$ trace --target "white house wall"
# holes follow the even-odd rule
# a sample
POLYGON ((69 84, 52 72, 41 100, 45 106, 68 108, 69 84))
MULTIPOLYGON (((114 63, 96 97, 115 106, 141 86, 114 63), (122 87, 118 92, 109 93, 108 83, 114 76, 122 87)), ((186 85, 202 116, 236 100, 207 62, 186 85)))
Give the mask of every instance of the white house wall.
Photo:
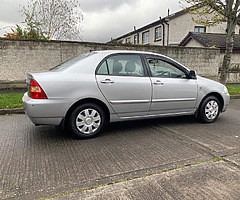
MULTIPOLYGON (((139 43, 137 44, 143 45, 143 39, 142 37, 144 32, 150 31, 149 32, 149 43, 147 44, 152 45, 158 45, 162 46, 163 42, 162 44, 162 40, 160 40, 156 42, 154 41, 155 39, 155 28, 160 26, 158 25, 149 29, 147 29, 138 33, 139 37, 139 43)), ((122 43, 125 44, 128 37, 129 39, 130 37, 130 43, 133 44, 134 44, 134 36, 138 34, 133 34, 127 37, 125 37, 122 39, 122 43)))
MULTIPOLYGON (((138 33, 139 35, 139 44, 141 45, 143 44, 142 39, 142 34, 147 31, 149 31, 149 45, 172 46, 176 46, 186 37, 189 32, 194 32, 194 27, 197 26, 201 26, 193 21, 192 18, 191 14, 187 13, 174 18, 173 19, 170 15, 170 19, 168 23, 169 24, 169 30, 167 25, 167 24, 161 25, 163 24, 159 24, 155 26, 145 30, 138 33), (163 31, 163 25, 165 28, 165 34, 162 31, 162 36, 165 35, 165 36, 164 40, 163 39, 158 41, 155 41, 155 28, 159 26, 162 26, 162 30, 163 31), (163 45, 163 40, 165 44, 163 45)), ((226 27, 226 23, 222 23, 212 27, 206 27, 206 33, 226 33, 225 31, 226 27)), ((117 41, 122 41, 123 44, 126 43, 126 39, 130 37, 130 43, 134 44, 134 35, 136 35, 137 34, 132 34, 132 35, 122 38, 124 40, 119 40, 117 41)), ((240 25, 237 25, 235 33, 239 34, 240 29, 240 25)))
POLYGON ((192 39, 185 45, 183 46, 188 47, 201 47, 202 48, 203 47, 200 43, 193 39, 192 39))
POLYGON ((185 15, 180 16, 169 21, 169 45, 178 45, 182 40, 189 32, 190 31, 194 31, 194 27, 196 26, 196 23, 192 21, 191 15, 189 14, 183 14, 185 15))
MULTIPOLYGON (((190 32, 194 32, 194 27, 197 26, 202 26, 202 25, 195 23, 192 19, 192 18, 191 14, 187 13, 185 14, 180 16, 173 19, 169 21, 169 45, 178 45, 186 35, 190 32)), ((226 23, 221 23, 223 24, 219 24, 213 27, 206 27, 206 33, 226 33, 225 31, 226 27, 226 23)), ((237 29, 239 30, 239 26, 237 29)))

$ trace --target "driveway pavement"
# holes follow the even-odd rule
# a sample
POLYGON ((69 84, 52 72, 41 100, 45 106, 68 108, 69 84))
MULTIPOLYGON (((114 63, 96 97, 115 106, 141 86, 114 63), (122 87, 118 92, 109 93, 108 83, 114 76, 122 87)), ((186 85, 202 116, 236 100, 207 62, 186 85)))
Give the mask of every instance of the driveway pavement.
POLYGON ((135 179, 93 189, 79 192, 74 192, 70 194, 54 198, 59 200, 74 199, 95 199, 100 200, 111 199, 153 199, 164 200, 187 199, 191 200, 196 199, 213 199, 220 200, 239 199, 239 180, 240 170, 224 162, 220 161, 221 162, 210 162, 199 164, 197 165, 169 171, 135 179))
POLYGON ((0 140, 0 178, 0 199, 36 199, 40 198, 65 199, 186 199, 239 199, 240 193, 240 100, 232 100, 227 112, 222 114, 214 124, 202 124, 197 122, 191 117, 182 117, 119 123, 113 123, 106 128, 103 134, 97 138, 89 140, 75 140, 55 127, 49 126, 34 127, 25 115, 18 115, 0 116, 1 135, 0 140))

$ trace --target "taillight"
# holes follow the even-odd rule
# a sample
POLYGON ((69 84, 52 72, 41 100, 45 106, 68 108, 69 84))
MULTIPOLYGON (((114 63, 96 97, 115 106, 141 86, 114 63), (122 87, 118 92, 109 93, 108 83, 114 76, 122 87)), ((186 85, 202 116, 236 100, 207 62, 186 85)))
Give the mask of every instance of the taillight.
POLYGON ((41 87, 36 80, 32 79, 31 79, 28 92, 30 97, 34 99, 48 99, 48 98, 44 91, 41 87))

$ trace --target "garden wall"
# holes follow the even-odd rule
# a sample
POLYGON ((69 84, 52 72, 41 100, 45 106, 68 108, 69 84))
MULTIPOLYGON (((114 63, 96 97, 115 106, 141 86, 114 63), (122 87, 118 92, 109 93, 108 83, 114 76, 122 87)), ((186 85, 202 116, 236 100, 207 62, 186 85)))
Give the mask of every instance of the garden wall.
MULTIPOLYGON (((1 38, 0 41, 0 82, 19 81, 24 81, 26 77, 26 72, 32 72, 48 70, 58 64, 79 54, 87 52, 91 50, 103 50, 114 49, 146 51, 160 53, 168 56, 178 61, 191 69, 196 70, 198 74, 217 80, 218 76, 218 70, 221 63, 222 59, 219 49, 207 48, 171 47, 147 46, 133 46, 117 45, 96 43, 80 42, 47 41, 36 41, 16 40, 12 40, 1 38)), ((240 82, 240 77, 238 71, 236 76, 229 76, 229 82, 240 82)))

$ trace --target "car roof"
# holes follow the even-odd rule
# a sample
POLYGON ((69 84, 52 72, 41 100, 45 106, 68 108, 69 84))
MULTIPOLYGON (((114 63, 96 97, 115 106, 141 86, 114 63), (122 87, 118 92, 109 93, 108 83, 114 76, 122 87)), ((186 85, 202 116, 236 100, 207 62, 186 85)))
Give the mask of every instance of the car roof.
POLYGON ((144 51, 128 50, 101 50, 99 51, 93 51, 93 52, 106 54, 121 53, 131 53, 140 54, 144 54, 159 55, 165 57, 167 56, 162 55, 162 54, 150 52, 144 51))
MULTIPOLYGON (((93 51, 91 52, 96 52, 97 54, 101 54, 103 56, 107 56, 113 54, 121 54, 119 53, 125 54, 129 54, 127 53, 132 54, 130 53, 138 54, 142 54, 155 56, 159 56, 163 58, 167 58, 165 59, 170 60, 182 66, 183 66, 182 64, 175 60, 169 57, 159 53, 150 52, 144 51, 128 50, 101 50, 99 51, 93 51)), ((184 68, 188 69, 185 65, 184 68)))

